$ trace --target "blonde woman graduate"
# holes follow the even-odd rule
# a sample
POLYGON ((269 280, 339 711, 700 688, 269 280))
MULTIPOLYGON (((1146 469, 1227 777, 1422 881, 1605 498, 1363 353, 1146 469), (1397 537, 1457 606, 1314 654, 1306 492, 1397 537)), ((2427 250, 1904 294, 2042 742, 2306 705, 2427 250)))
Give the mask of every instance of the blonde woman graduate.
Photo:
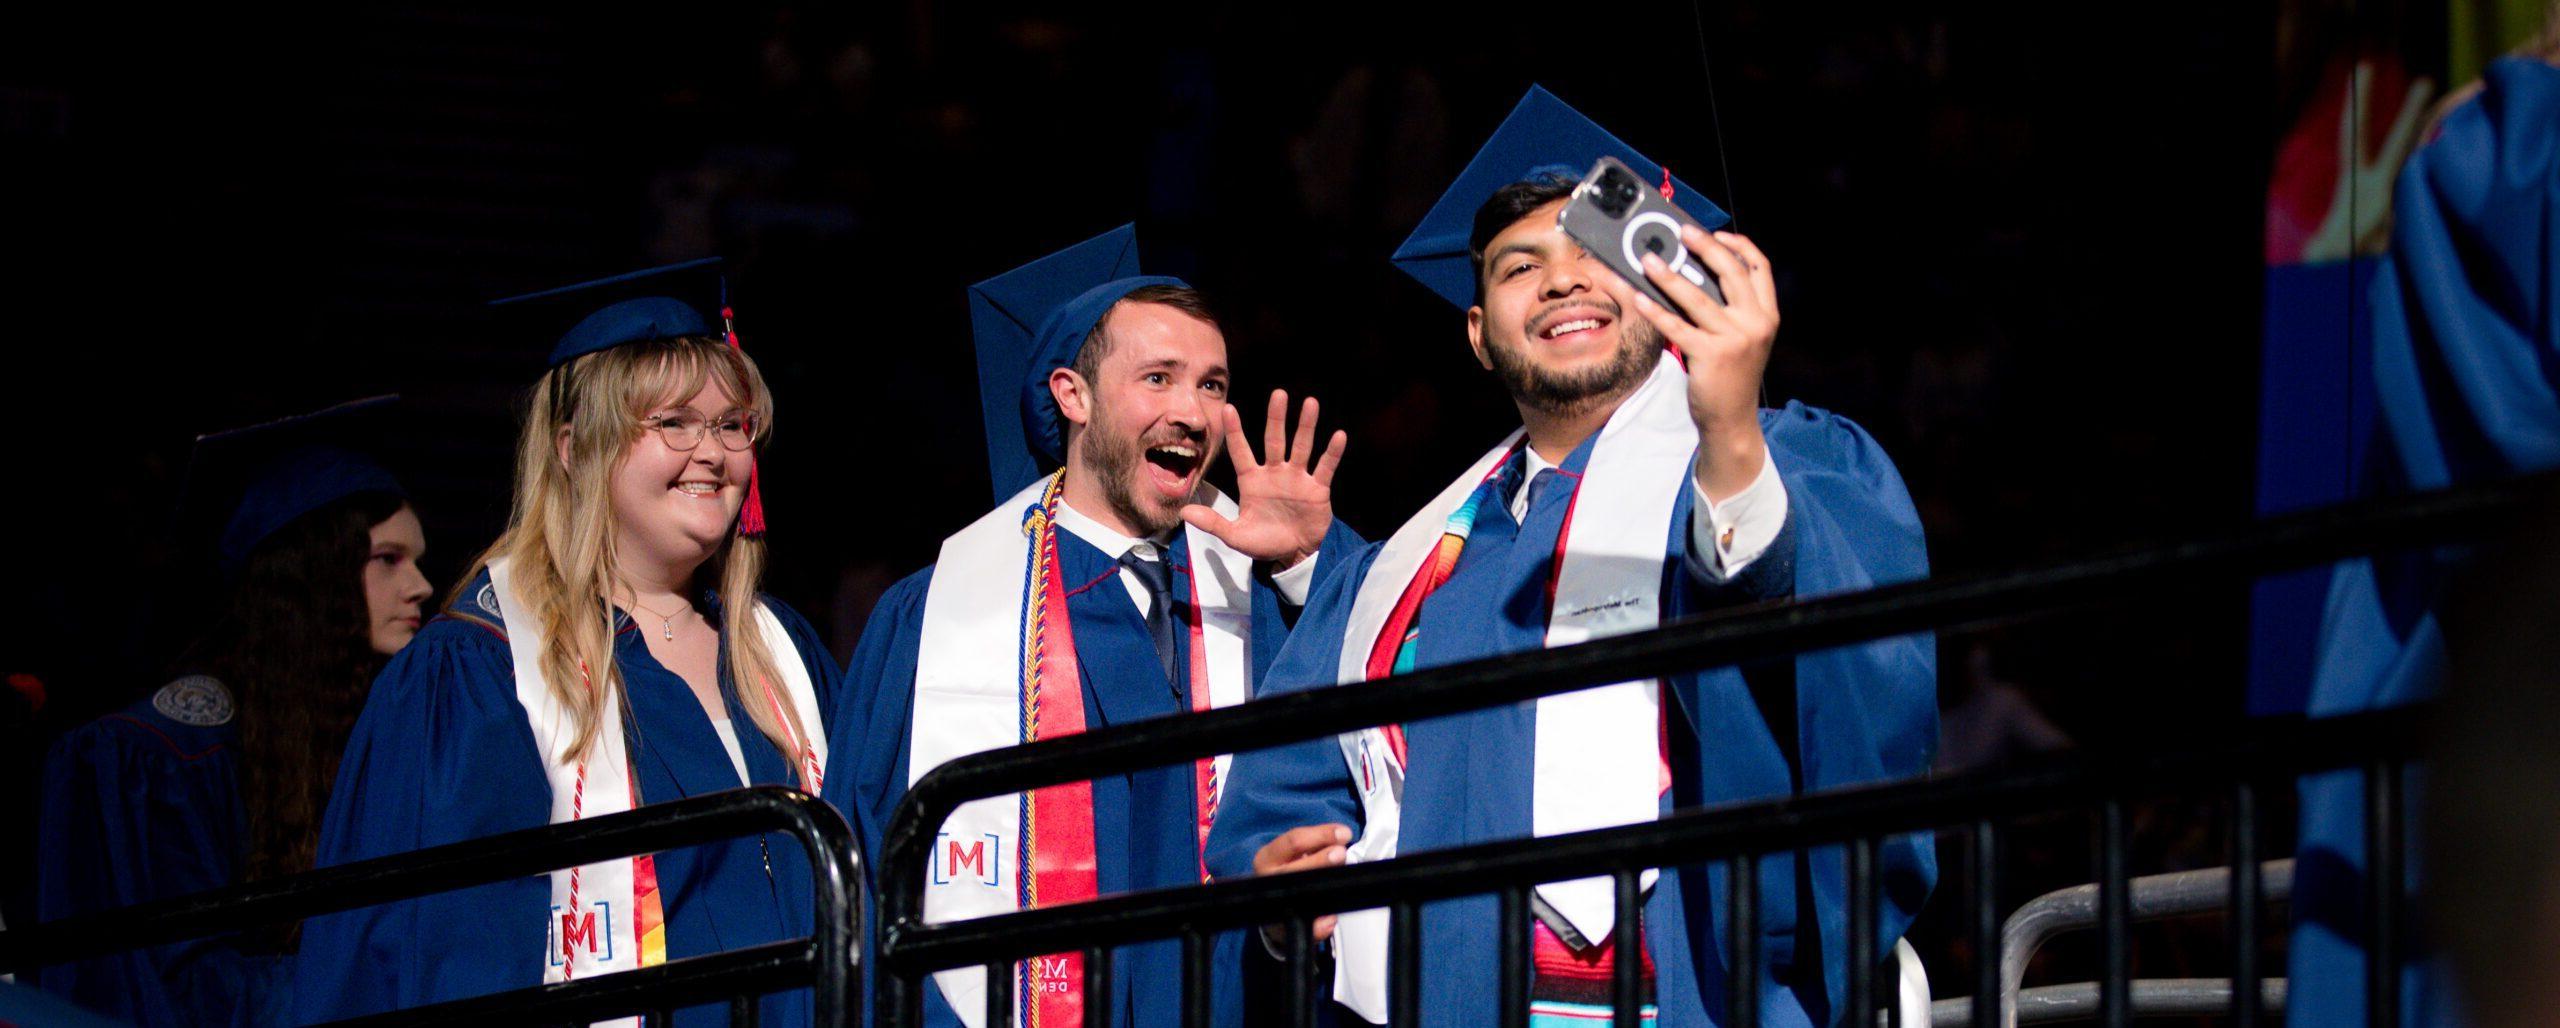
MULTIPOLYGON (((324 866, 615 812, 755 784, 819 791, 826 755, 823 721, 840 679, 811 625, 757 589, 766 558, 756 480, 757 446, 773 412, 766 381, 729 332, 716 261, 699 261, 499 302, 511 319, 566 327, 533 391, 519 450, 510 527, 480 558, 440 613, 381 675, 348 745, 319 846, 324 866)), ((805 935, 811 928, 809 867, 789 837, 754 836, 597 864, 309 921, 300 955, 298 1013, 304 1021, 343 1017, 609 973, 805 935)), ((764 996, 763 1024, 807 1023, 807 993, 764 996)), ((679 1023, 726 1023, 726 1005, 680 1012, 679 1023)))

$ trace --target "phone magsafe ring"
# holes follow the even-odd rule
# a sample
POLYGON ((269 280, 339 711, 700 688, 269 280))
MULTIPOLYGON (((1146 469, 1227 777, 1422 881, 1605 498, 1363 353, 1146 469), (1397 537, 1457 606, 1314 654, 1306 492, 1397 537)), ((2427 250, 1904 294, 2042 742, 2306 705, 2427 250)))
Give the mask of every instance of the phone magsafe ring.
POLYGON ((1645 211, 1628 220, 1622 235, 1622 244, 1628 266, 1641 268, 1641 254, 1649 252, 1661 257, 1670 270, 1696 285, 1704 286, 1704 276, 1701 269, 1694 265, 1680 235, 1680 223, 1668 214, 1658 211, 1645 211))

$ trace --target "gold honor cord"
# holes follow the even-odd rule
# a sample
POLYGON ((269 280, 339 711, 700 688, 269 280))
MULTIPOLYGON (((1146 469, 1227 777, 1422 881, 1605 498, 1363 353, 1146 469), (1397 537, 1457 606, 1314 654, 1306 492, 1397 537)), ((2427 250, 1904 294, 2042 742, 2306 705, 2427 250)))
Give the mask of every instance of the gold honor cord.
MULTIPOLYGON (((1051 540, 1055 524, 1054 509, 1062 493, 1063 469, 1052 475, 1039 503, 1026 512, 1022 530, 1028 540, 1031 558, 1027 563, 1022 643, 1021 678, 1022 712, 1021 741, 1027 743, 1037 740, 1041 700, 1041 677, 1046 638, 1049 561, 1055 550, 1051 540)), ((1021 800, 1022 853, 1032 853, 1031 841, 1036 837, 1030 791, 1023 792, 1021 800)), ((1026 868, 1021 877, 1022 908, 1037 907, 1036 877, 1026 868)))

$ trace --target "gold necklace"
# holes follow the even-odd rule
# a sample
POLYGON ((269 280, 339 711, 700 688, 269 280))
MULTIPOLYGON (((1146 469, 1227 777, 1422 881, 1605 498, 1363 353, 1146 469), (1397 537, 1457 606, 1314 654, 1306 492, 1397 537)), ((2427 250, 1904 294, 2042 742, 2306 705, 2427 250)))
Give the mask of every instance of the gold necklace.
MULTIPOLYGON (((653 616, 660 617, 662 622, 662 638, 667 641, 674 641, 674 636, 672 625, 672 619, 674 615, 663 614, 640 603, 635 593, 631 605, 653 616)), ((677 614, 691 613, 693 609, 688 606, 680 610, 677 614)))

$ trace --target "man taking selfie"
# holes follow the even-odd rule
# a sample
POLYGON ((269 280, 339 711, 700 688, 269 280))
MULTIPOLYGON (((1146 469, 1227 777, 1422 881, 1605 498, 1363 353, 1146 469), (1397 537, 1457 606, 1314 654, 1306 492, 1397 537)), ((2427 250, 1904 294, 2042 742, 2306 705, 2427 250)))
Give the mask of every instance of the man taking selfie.
MULTIPOLYGON (((1722 304, 1647 252, 1641 268, 1677 311, 1642 296, 1557 225, 1581 174, 1605 154, 1626 163, 1699 223, 1723 224, 1722 211, 1549 94, 1533 88, 1397 254, 1398 265, 1465 312, 1470 349, 1512 397, 1523 423, 1380 545, 1327 552, 1330 567, 1269 676, 1275 690, 1313 688, 1633 631, 1738 603, 1858 590, 1926 576, 1921 526, 1892 463, 1855 423, 1801 404, 1761 409, 1762 375, 1780 322, 1770 261, 1745 237, 1688 226, 1679 238, 1724 294, 1722 304)), ((1207 854, 1216 876, 1284 872, 1493 840, 1552 835, 1650 820, 1663 812, 1913 776, 1926 771, 1935 737, 1934 642, 1922 635, 1591 690, 1240 755, 1207 854)), ((1712 1024, 1725 1006, 1725 872, 1721 866, 1646 872, 1639 955, 1612 953, 1613 890, 1607 877, 1541 885, 1533 893, 1531 1023, 1587 1023, 1607 1016, 1614 960, 1642 960, 1646 1016, 1666 1024, 1712 1024)), ((1846 988, 1846 879, 1837 847, 1771 855, 1758 863, 1762 1024, 1832 1024, 1846 988)), ((1497 1013, 1497 900, 1485 895, 1425 907, 1421 1010, 1427 1024, 1490 1024, 1497 1013)), ((1335 1000, 1372 1023, 1388 1019, 1387 916, 1370 910, 1319 922, 1336 953, 1335 1000)), ((1927 896, 1936 872, 1928 837, 1906 835, 1879 847, 1879 953, 1888 951, 1927 896)))

